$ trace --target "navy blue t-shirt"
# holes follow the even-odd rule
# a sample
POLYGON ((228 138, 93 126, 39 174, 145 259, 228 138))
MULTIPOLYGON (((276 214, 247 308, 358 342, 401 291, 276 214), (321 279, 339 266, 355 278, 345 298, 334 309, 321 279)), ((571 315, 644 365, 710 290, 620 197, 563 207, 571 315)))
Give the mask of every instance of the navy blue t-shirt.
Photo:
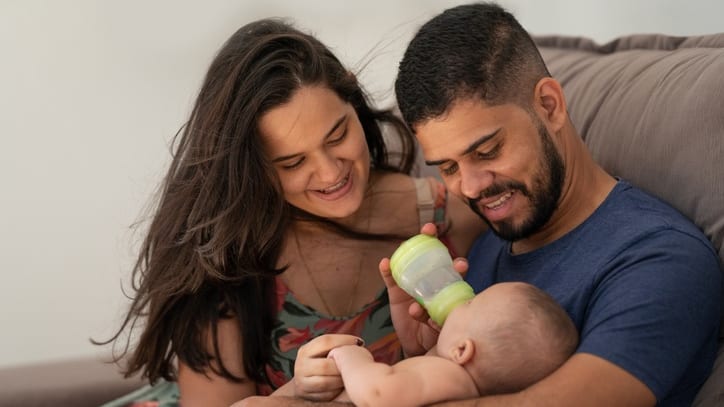
POLYGON ((572 318, 580 334, 579 352, 592 354, 612 362, 635 376, 649 387, 655 395, 660 406, 689 406, 709 373, 716 355, 721 306, 722 280, 719 259, 710 243, 697 227, 668 205, 623 181, 619 181, 602 205, 582 224, 558 240, 535 251, 518 255, 510 255, 510 242, 502 240, 489 231, 477 239, 469 254, 469 271, 465 277, 477 293, 496 282, 521 281, 532 283, 547 292, 563 306, 572 318))

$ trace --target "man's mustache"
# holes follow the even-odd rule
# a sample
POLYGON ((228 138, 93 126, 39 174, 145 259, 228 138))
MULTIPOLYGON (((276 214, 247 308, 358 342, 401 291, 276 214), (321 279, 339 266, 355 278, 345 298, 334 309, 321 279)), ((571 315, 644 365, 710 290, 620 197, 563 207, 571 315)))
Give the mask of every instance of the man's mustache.
POLYGON ((503 193, 510 190, 516 190, 520 191, 523 195, 530 196, 527 187, 523 184, 518 182, 512 181, 507 182, 499 184, 494 184, 490 186, 484 190, 480 192, 479 196, 475 198, 468 198, 468 205, 472 208, 478 207, 480 201, 503 193))

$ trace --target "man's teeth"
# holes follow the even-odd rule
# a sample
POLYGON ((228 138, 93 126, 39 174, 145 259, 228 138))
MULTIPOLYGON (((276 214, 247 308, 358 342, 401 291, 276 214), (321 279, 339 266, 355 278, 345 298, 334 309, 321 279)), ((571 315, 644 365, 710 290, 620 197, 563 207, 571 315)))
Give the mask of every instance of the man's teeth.
POLYGON ((348 179, 348 177, 346 177, 343 179, 338 183, 328 188, 326 188, 322 190, 320 190, 321 192, 327 194, 332 193, 341 188, 347 183, 348 179))
POLYGON ((512 191, 505 194, 495 201, 485 205, 484 206, 489 209, 496 209, 503 205, 512 195, 512 191))

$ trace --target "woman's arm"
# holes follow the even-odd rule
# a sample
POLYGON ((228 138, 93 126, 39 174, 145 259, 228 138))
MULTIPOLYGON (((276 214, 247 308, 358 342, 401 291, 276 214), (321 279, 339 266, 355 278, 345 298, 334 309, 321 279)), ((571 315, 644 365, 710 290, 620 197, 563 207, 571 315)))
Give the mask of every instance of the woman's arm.
POLYGON ((334 360, 327 357, 330 350, 341 346, 348 346, 359 347, 363 345, 362 340, 356 336, 340 334, 326 334, 315 338, 299 348, 295 365, 295 377, 289 382, 275 391, 270 397, 249 397, 235 403, 231 407, 263 407, 270 406, 277 407, 336 406, 345 406, 349 405, 347 397, 343 390, 343 382, 334 360), (307 400, 301 397, 312 399, 307 400))
MULTIPOLYGON (((242 363, 243 359, 240 334, 238 324, 235 319, 222 319, 218 324, 218 338, 220 355, 225 367, 233 374, 244 379, 241 383, 233 382, 214 373, 208 368, 205 373, 196 372, 179 360, 178 384, 182 403, 184 407, 194 407, 198 406, 209 407, 227 407, 237 401, 250 396, 256 395, 256 383, 246 377, 242 363)), ((208 346, 209 350, 214 348, 209 334, 208 346)))

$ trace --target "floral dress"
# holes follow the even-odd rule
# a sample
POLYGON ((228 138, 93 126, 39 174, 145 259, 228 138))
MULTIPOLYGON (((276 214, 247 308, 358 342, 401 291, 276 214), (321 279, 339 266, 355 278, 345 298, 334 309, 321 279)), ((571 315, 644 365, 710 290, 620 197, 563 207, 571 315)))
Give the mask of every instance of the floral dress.
MULTIPOLYGON (((323 334, 334 333, 355 335, 364 339, 365 345, 372 353, 376 361, 393 365, 402 358, 402 351, 391 321, 388 297, 385 289, 381 290, 374 300, 352 314, 344 317, 328 316, 300 302, 278 276, 276 282, 276 300, 277 322, 272 332, 272 357, 265 369, 269 383, 256 386, 258 394, 267 395, 277 388, 291 380, 298 349, 312 339, 323 334)), ((447 191, 442 183, 430 178, 417 178, 415 181, 420 219, 420 225, 432 221, 438 226, 438 230, 445 230, 447 191), (434 193, 430 188, 431 183, 434 187, 434 193)), ((152 386, 146 386, 124 397, 104 405, 101 407, 172 407, 179 406, 179 391, 175 382, 161 381, 152 386)), ((443 235, 440 239, 447 244, 443 235)))
POLYGON ((277 325, 272 332, 272 358, 266 366, 266 374, 271 385, 260 385, 257 389, 259 394, 266 395, 287 382, 291 379, 298 349, 315 337, 329 333, 347 334, 362 337, 377 362, 395 363, 401 359, 401 348, 391 322, 389 306, 386 290, 382 290, 373 301, 350 316, 338 317, 326 315, 299 302, 294 295, 278 277, 276 281, 278 305, 277 325))

